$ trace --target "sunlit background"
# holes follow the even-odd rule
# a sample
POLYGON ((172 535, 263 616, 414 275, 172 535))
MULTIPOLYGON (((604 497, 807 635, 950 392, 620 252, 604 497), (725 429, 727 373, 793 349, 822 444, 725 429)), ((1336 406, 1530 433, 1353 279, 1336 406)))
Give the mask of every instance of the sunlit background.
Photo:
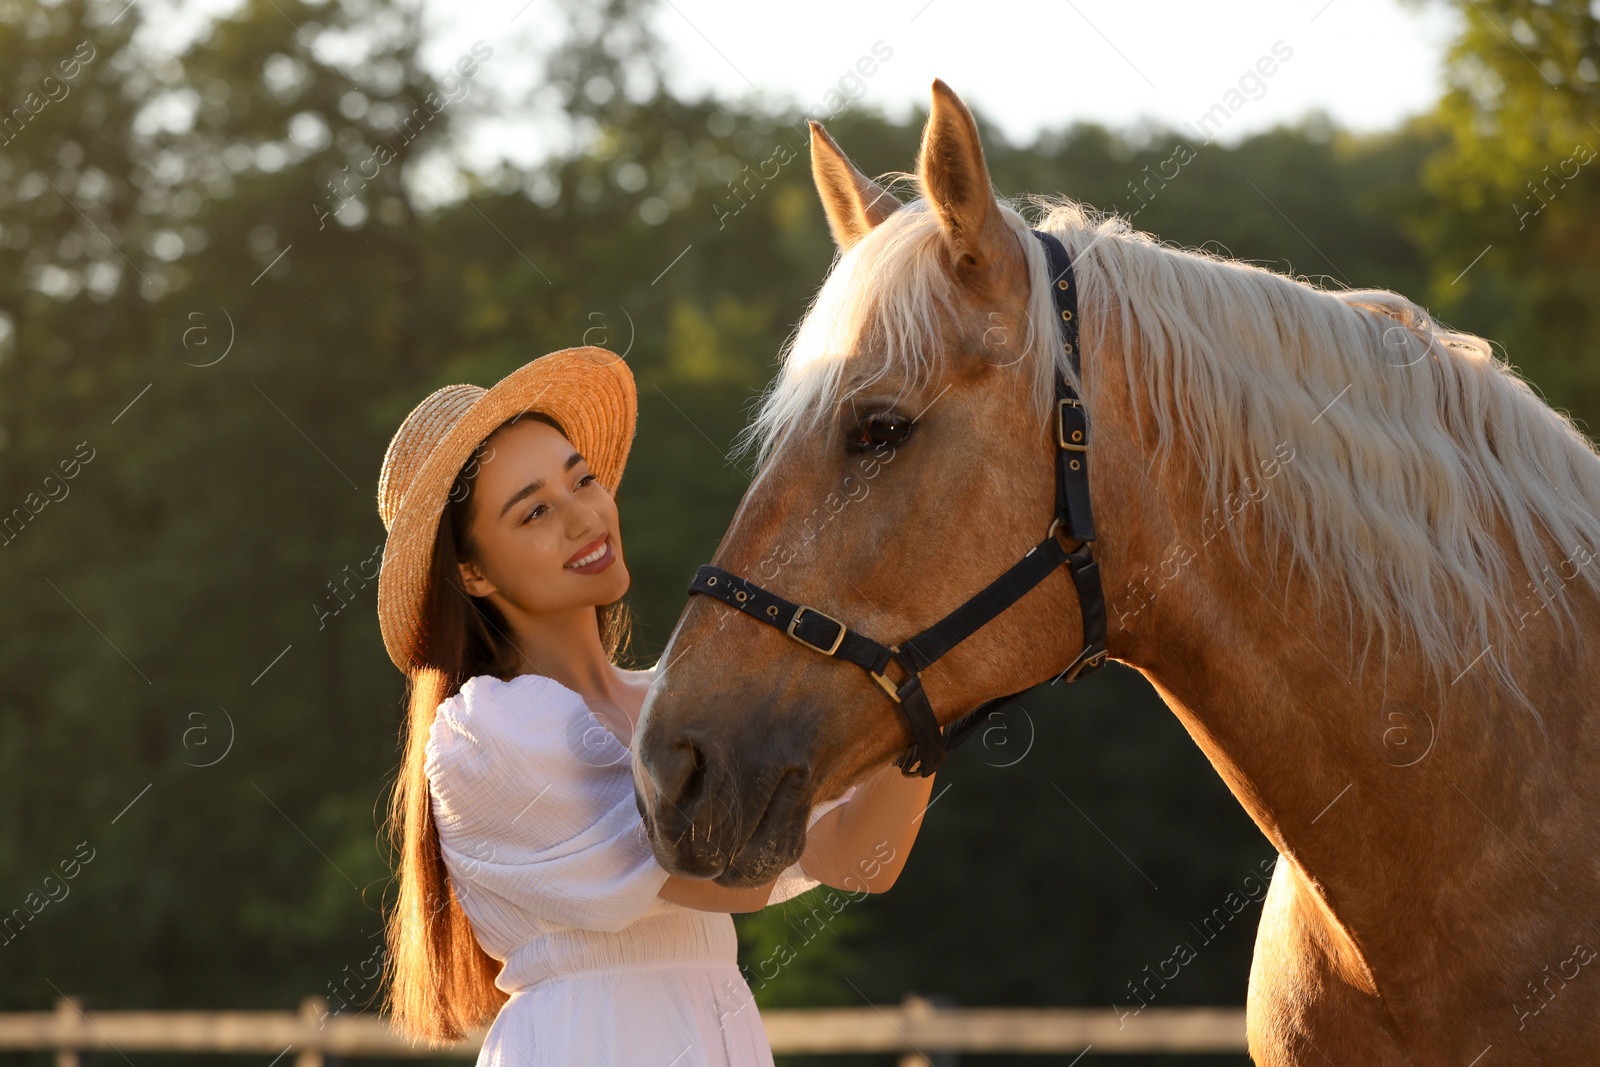
MULTIPOLYGON (((347 975, 374 952, 391 887, 380 813, 396 765, 402 680, 383 653, 370 574, 383 540, 375 487, 384 446, 406 411, 439 384, 493 381, 542 352, 592 342, 625 354, 640 384, 640 434, 620 496, 637 618, 633 662, 652 663, 748 481, 732 441, 833 254, 797 124, 818 117, 868 174, 911 168, 934 76, 974 107, 1000 194, 1060 193, 1130 215, 1139 229, 1340 287, 1393 287, 1456 326, 1489 336, 1553 404, 1587 421, 1600 409, 1596 321, 1600 40, 1589 4, 1532 0, 964 3, 758 5, 684 0, 438 2, 251 0, 243 4, 0 0, 0 753, 0 1010, 51 1009, 64 994, 105 1009, 291 1009, 312 995, 372 1013, 378 990, 347 975), (1183 144, 1196 158, 1150 197, 1133 184, 1183 144), (795 156, 741 197, 731 183, 782 147, 795 156)), ((1140 675, 1115 666, 1071 687, 1046 688, 954 758, 894 892, 805 927, 806 898, 736 921, 752 969, 787 945, 794 959, 756 991, 763 1007, 897 1003, 911 993, 961 1005, 1138 1007, 1134 986, 1185 942, 1195 957, 1160 988, 1159 1006, 1243 1004, 1258 906, 1200 928, 1274 853, 1140 675)))

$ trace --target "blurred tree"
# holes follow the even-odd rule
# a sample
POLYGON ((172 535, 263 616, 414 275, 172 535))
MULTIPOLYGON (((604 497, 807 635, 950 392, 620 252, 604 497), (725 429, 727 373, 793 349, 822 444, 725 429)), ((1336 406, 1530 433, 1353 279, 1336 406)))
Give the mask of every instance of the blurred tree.
MULTIPOLYGON (((451 125, 484 101, 483 67, 495 60, 493 46, 477 41, 438 75, 421 69, 419 11, 405 3, 252 1, 219 21, 183 55, 186 86, 199 100, 191 123, 160 139, 158 149, 202 200, 196 223, 214 237, 182 264, 189 272, 184 292, 154 311, 165 322, 184 322, 193 307, 212 314, 234 344, 229 358, 187 373, 176 383, 185 408, 211 414, 165 436, 169 449, 145 493, 163 504, 162 542, 206 565, 189 569, 163 629, 183 633, 208 614, 228 623, 191 636, 206 665, 171 670, 234 716, 240 740, 229 760, 187 776, 167 800, 189 814, 172 820, 189 840, 187 875, 228 903, 195 921, 174 913, 166 936, 216 969, 184 973, 166 995, 178 1002, 217 997, 215 975, 248 972, 221 993, 234 1003, 289 1003, 313 992, 350 1011, 370 1005, 379 991, 370 983, 342 984, 343 968, 369 956, 388 884, 387 857, 374 841, 382 793, 397 761, 399 677, 372 639, 376 568, 384 535, 374 511, 378 460, 400 417, 424 392, 454 377, 448 343, 429 332, 427 231, 415 208, 410 174, 427 148, 447 143, 451 125)), ((529 289, 541 280, 525 257, 513 278, 529 289)), ((145 561, 150 572, 175 569, 171 557, 145 561)))
POLYGON ((2 942, 10 963, 0 970, 12 999, 53 997, 39 976, 59 974, 62 959, 86 957, 99 946, 108 928, 84 920, 116 902, 109 820, 139 789, 106 774, 96 755, 138 742, 138 730, 120 716, 119 702, 145 681, 112 646, 127 647, 132 630, 117 626, 117 597, 105 580, 103 525, 92 523, 95 504, 125 474, 147 410, 134 405, 147 381, 129 354, 145 349, 150 328, 141 294, 159 291, 163 280, 158 252, 167 252, 147 214, 153 178, 134 133, 134 119, 158 87, 155 74, 139 66, 131 44, 140 16, 119 3, 67 0, 59 4, 0 3, 0 499, 0 564, 6 575, 0 615, 0 799, 9 815, 0 838, 0 885, 6 892, 2 942), (59 864, 92 856, 66 883, 59 864), (75 922, 54 894, 79 896, 75 922))
MULTIPOLYGON (((6 643, 31 692, 5 708, 7 757, 75 772, 50 781, 94 783, 57 810, 94 833, 27 831, 35 864, 89 835, 106 855, 79 882, 77 914, 54 943, 31 931, 13 953, 40 951, 39 967, 5 971, 14 996, 48 997, 37 976, 98 997, 135 996, 141 1003, 288 1004, 338 978, 341 963, 365 959, 386 869, 372 845, 373 798, 392 758, 394 721, 372 698, 396 691, 370 632, 341 613, 371 621, 376 448, 384 442, 364 416, 375 386, 388 376, 417 377, 418 229, 401 176, 418 148, 443 134, 481 59, 472 55, 444 84, 418 70, 415 14, 396 5, 379 10, 285 2, 253 2, 221 20, 178 61, 164 61, 127 46, 138 10, 40 5, 16 26, 60 26, 48 47, 7 36, 9 46, 51 56, 93 29, 103 55, 85 70, 106 85, 70 94, 17 142, 82 162, 68 135, 96 137, 81 216, 129 254, 133 275, 83 268, 91 293, 126 316, 97 346, 107 373, 66 382, 92 404, 103 458, 81 478, 64 536, 17 541, 64 550, 71 566, 25 564, 11 632, 25 634, 47 619, 60 644, 6 643), (125 954, 108 959, 97 911, 116 927, 125 954), (80 669, 38 670, 73 652, 80 669), (43 718, 50 707, 51 731, 11 727, 43 718)), ((44 387, 43 364, 106 313, 74 302, 59 268, 37 262, 20 274, 32 306, 51 306, 60 323, 18 331, 21 370, 44 387)), ((115 254, 69 235, 81 218, 56 211, 66 244, 36 235, 26 253, 86 247, 108 261, 115 254)), ((20 415, 34 434, 59 422, 47 394, 20 415)), ((6 778, 8 788, 37 791, 31 776, 6 778)))
POLYGON ((1431 161, 1424 180, 1436 199, 1416 216, 1416 229, 1432 256, 1432 299, 1460 325, 1497 341, 1550 401, 1586 421, 1600 415, 1600 233, 1594 225, 1600 202, 1600 21, 1587 0, 1465 0, 1454 2, 1464 26, 1448 57, 1448 90, 1432 120, 1449 142, 1431 161))

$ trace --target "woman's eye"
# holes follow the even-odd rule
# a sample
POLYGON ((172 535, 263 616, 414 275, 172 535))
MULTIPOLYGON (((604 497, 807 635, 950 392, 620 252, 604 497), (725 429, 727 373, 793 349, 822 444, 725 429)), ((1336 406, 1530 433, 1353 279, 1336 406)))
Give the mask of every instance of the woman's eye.
POLYGON ((583 488, 596 483, 596 479, 594 473, 587 473, 577 481, 577 488, 583 488))
POLYGON ((524 519, 524 523, 531 521, 541 516, 548 510, 547 505, 540 503, 530 510, 524 519))
POLYGON ((850 451, 864 451, 880 444, 897 445, 904 442, 909 435, 914 424, 912 419, 895 411, 882 411, 869 414, 858 422, 855 434, 849 443, 850 451))

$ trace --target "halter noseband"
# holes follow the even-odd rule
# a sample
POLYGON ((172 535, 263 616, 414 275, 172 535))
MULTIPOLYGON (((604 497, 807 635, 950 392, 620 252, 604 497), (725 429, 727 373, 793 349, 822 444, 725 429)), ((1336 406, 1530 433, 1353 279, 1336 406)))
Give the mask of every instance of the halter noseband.
MULTIPOLYGON (((1079 398, 1058 367, 1055 374, 1056 444, 1056 515, 1044 539, 1005 572, 934 625, 898 645, 882 645, 813 606, 793 603, 739 576, 709 564, 700 567, 687 591, 711 596, 764 623, 774 626, 809 649, 862 667, 900 708, 915 740, 895 762, 905 776, 930 776, 986 716, 1020 697, 1025 690, 985 702, 941 729, 922 686, 920 672, 1011 606, 1065 562, 1070 568, 1080 606, 1084 647, 1062 675, 1070 682, 1100 667, 1105 659, 1106 611, 1097 563, 1092 554, 1094 532, 1087 473, 1087 417, 1079 398), (892 661, 900 666, 906 678, 897 685, 884 674, 892 661), (1056 535, 1059 528, 1080 545, 1068 553, 1056 535)), ((1077 373, 1080 362, 1076 284, 1069 254, 1057 238, 1040 230, 1031 231, 1044 247, 1064 351, 1077 373)))

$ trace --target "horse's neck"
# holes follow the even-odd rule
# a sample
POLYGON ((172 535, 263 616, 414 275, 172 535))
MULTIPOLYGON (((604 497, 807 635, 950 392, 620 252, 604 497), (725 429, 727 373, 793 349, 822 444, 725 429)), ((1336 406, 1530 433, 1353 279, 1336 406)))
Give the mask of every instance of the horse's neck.
MULTIPOLYGON (((1344 619, 1334 611, 1315 611, 1305 576, 1269 590, 1219 542, 1187 566, 1192 572, 1163 589, 1139 615, 1137 647, 1150 651, 1149 663, 1133 662, 1150 678, 1264 833, 1294 863, 1328 915, 1327 935, 1359 959, 1385 994, 1440 982, 1457 984, 1443 996, 1484 995, 1503 1013, 1505 985, 1523 985, 1507 967, 1532 951, 1556 954, 1531 964, 1530 974, 1566 955, 1576 940, 1600 946, 1600 896, 1591 857, 1600 803, 1590 786, 1600 773, 1591 696, 1600 681, 1600 645, 1576 647, 1571 631, 1559 637, 1549 612, 1526 621, 1517 644, 1500 652, 1519 661, 1516 674, 1544 722, 1490 685, 1486 663, 1477 662, 1441 691, 1416 659, 1405 652, 1385 660, 1376 648, 1358 673, 1344 619)), ((1574 585, 1580 629, 1600 636, 1600 606, 1574 585)))
MULTIPOLYGON (((1095 361, 1094 416, 1101 447, 1092 449, 1100 566, 1108 600, 1108 651, 1149 677, 1260 828, 1285 857, 1287 876, 1274 879, 1252 975, 1280 981, 1257 999, 1320 1038, 1360 1022, 1402 1035, 1408 1048, 1417 1033, 1458 1034, 1436 1046, 1494 1031, 1496 1062, 1572 1062, 1570 1056, 1540 1054, 1540 1043, 1566 1051, 1600 1045, 1600 976, 1559 984, 1584 957, 1574 947, 1600 948, 1600 876, 1593 858, 1600 828, 1600 714, 1591 707, 1600 683, 1600 606, 1583 581, 1564 585, 1578 631, 1558 629, 1553 610, 1522 617, 1524 579, 1516 580, 1505 609, 1514 633, 1492 652, 1509 664, 1539 716, 1491 685, 1489 656, 1467 648, 1442 684, 1411 651, 1371 648, 1364 669, 1356 670, 1365 634, 1354 639, 1334 597, 1318 606, 1306 566, 1246 567, 1232 550, 1233 535, 1260 547, 1263 511, 1251 502, 1229 509, 1221 530, 1195 518, 1214 514, 1198 497, 1206 475, 1198 457, 1178 452, 1154 475, 1158 435, 1119 359, 1095 361), (1559 1004, 1524 1030, 1515 1012, 1559 1004), (1560 990, 1530 1001, 1530 982, 1560 990)), ((1122 352, 1121 318, 1103 315, 1086 351, 1122 352)), ((1468 1062, 1484 1048, 1480 1043, 1461 1057, 1404 1057, 1403 1062, 1468 1062)), ((1502 530, 1498 557, 1514 568, 1521 555, 1502 530)), ((1368 1045, 1337 1062, 1385 1063, 1368 1045)), ((1318 567, 1325 586, 1336 586, 1338 559, 1318 567)))

